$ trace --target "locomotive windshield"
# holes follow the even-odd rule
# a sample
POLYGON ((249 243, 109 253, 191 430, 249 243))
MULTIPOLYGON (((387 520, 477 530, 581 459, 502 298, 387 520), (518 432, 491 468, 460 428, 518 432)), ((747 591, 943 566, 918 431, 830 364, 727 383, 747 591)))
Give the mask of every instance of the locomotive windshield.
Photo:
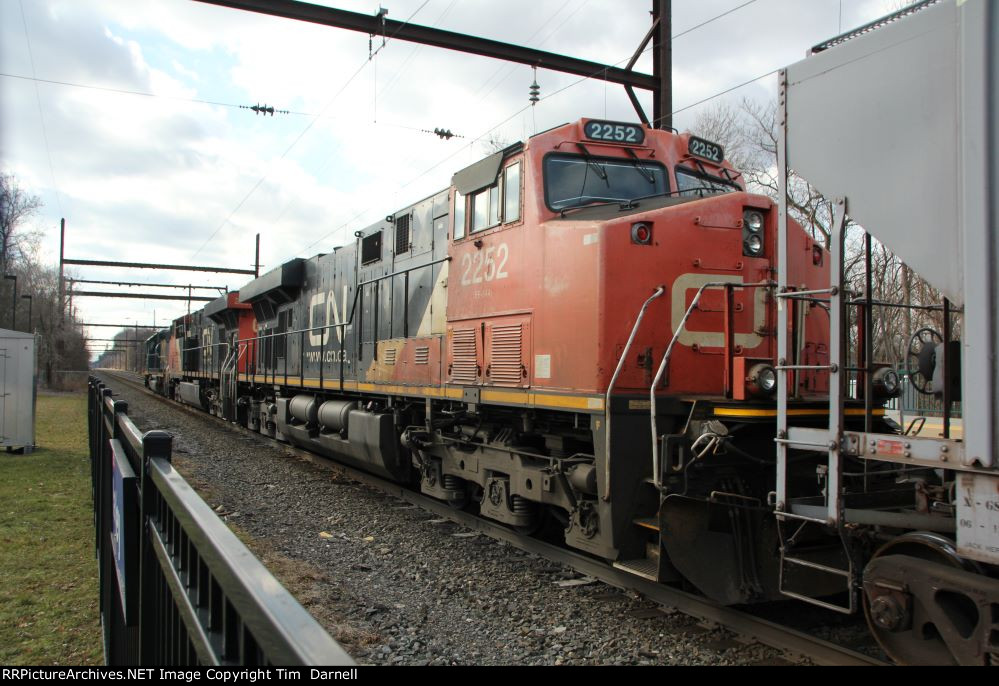
POLYGON ((683 196, 701 196, 713 193, 728 193, 742 190, 735 183, 715 176, 700 174, 683 167, 677 167, 675 171, 678 195, 683 196))
POLYGON ((664 194, 670 190, 665 166, 644 161, 588 157, 573 155, 549 155, 544 162, 546 202, 552 210, 561 210, 601 202, 625 202, 640 198, 664 194))

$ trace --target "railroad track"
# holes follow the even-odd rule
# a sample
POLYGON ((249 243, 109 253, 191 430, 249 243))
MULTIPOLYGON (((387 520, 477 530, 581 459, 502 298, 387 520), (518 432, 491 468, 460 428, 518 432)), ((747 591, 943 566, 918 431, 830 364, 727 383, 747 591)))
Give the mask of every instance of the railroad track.
MULTIPOLYGON (((886 662, 775 622, 715 603, 702 597, 671 587, 651 582, 617 569, 605 562, 543 541, 522 535, 502 525, 466 512, 454 509, 446 504, 388 481, 231 423, 225 422, 225 427, 254 438, 262 444, 279 447, 292 454, 325 468, 333 467, 357 481, 467 528, 569 568, 622 590, 639 594, 649 600, 692 617, 703 623, 722 627, 750 642, 758 642, 782 652, 792 661, 809 660, 818 665, 886 665, 886 662)), ((104 371, 100 374, 137 389, 170 406, 206 420, 215 418, 205 412, 174 402, 149 390, 143 382, 128 374, 104 371)))

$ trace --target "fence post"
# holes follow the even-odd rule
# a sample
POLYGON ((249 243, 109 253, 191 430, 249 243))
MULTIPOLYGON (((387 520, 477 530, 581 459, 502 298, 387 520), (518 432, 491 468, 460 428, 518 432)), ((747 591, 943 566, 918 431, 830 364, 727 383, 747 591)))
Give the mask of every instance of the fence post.
POLYGON ((98 554, 99 538, 98 520, 99 502, 98 498, 97 447, 97 421, 99 417, 98 411, 99 383, 96 377, 90 377, 88 384, 88 433, 91 474, 92 497, 95 552, 95 558, 98 554))
POLYGON ((160 644, 158 618, 155 613, 157 605, 156 590, 157 568, 159 564, 150 541, 152 521, 158 501, 155 487, 151 480, 148 467, 149 460, 154 457, 161 458, 169 462, 172 458, 172 434, 158 430, 151 430, 143 435, 142 447, 140 485, 140 510, 141 522, 140 531, 139 610, 139 663, 143 665, 159 664, 162 660, 158 659, 157 648, 160 644))
POLYGON ((103 584, 104 562, 101 553, 103 549, 102 538, 106 522, 105 515, 105 510, 108 493, 105 487, 106 479, 106 448, 108 440, 105 415, 105 399, 113 394, 104 384, 99 384, 97 388, 96 428, 95 437, 95 451, 93 456, 96 479, 96 498, 95 529, 99 566, 99 576, 103 584))

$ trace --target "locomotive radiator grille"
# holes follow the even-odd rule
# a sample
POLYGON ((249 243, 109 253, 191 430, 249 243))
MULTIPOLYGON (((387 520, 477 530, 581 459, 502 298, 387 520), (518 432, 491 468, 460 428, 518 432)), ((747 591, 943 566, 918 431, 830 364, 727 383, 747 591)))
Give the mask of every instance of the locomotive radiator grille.
POLYGON ((384 359, 384 363, 387 365, 396 365, 397 349, 395 348, 389 348, 385 350, 384 359))
POLYGON ((523 382, 522 342, 523 338, 522 324, 497 326, 492 329, 491 346, 491 352, 489 364, 489 377, 492 384, 520 386, 523 382))
POLYGON ((476 336, 476 329, 454 329, 451 341, 452 369, 452 381, 456 383, 466 383, 471 384, 477 382, 478 372, 476 336))
POLYGON ((396 228, 395 233, 395 254, 398 255, 409 251, 411 247, 410 216, 409 213, 396 218, 395 221, 396 228))

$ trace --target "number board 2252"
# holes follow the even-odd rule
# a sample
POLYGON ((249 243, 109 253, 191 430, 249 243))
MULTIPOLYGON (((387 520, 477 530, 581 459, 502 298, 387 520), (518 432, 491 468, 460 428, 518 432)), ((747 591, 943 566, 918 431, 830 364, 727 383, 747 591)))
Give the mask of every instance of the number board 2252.
POLYGON ((689 139, 688 148, 689 154, 709 161, 720 165, 724 160, 724 149, 720 145, 692 135, 689 139))
POLYGON ((598 141, 638 145, 643 143, 645 139, 645 132, 640 125, 596 120, 590 120, 584 126, 584 133, 587 138, 598 141))

